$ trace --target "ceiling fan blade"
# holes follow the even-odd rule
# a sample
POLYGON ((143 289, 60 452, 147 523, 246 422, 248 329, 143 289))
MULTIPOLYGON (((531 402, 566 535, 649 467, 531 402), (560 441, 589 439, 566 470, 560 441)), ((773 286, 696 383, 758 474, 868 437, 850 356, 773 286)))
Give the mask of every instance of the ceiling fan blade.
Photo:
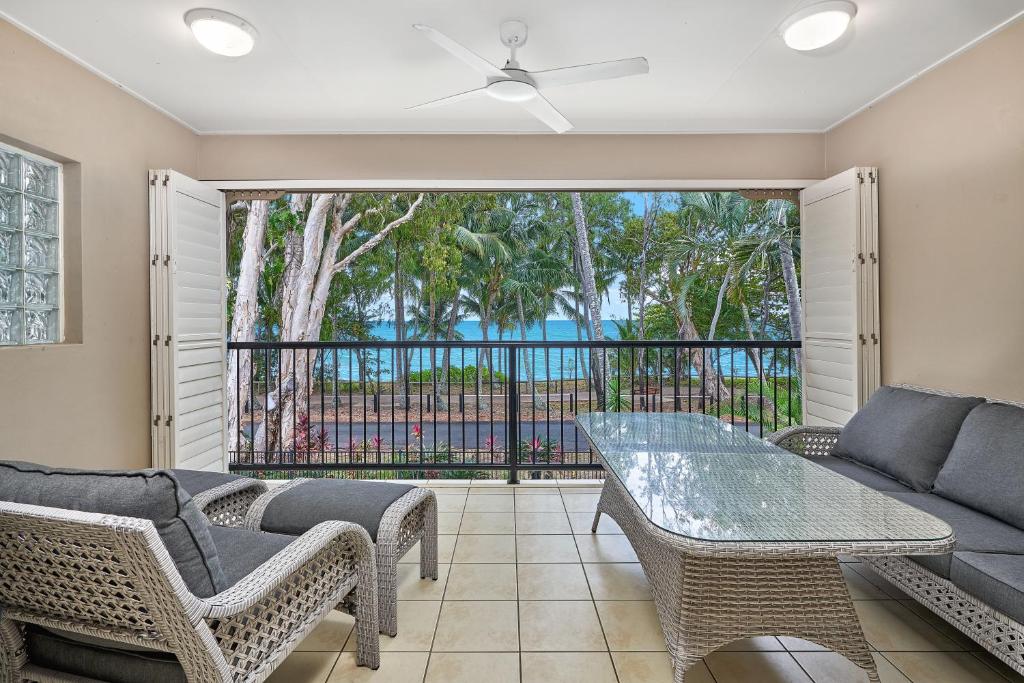
POLYGON ((500 69, 487 61, 475 53, 434 28, 419 23, 412 26, 423 33, 430 39, 441 47, 485 76, 493 78, 505 78, 506 74, 500 69))
POLYGON ((480 88, 467 91, 405 108, 411 110, 431 108, 460 102, 473 99, 485 94, 486 88, 480 88))
POLYGON ((564 117, 548 100, 538 93, 535 97, 518 102, 517 103, 542 122, 558 133, 563 133, 573 128, 573 124, 564 117))
POLYGON ((649 66, 647 60, 641 57, 618 60, 533 72, 529 72, 529 76, 539 88, 556 87, 587 82, 612 79, 649 73, 649 66))

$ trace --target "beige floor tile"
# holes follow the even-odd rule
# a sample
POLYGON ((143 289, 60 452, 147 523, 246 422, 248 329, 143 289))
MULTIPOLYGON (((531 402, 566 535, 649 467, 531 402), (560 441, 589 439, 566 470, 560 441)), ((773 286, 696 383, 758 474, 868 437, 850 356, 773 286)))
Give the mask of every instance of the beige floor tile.
POLYGON ((761 652, 784 651, 785 649, 783 645, 778 638, 771 636, 758 636, 736 640, 718 649, 718 651, 725 652, 761 652))
POLYGON ((913 598, 875 572, 868 563, 860 562, 859 563, 851 564, 851 568, 876 586, 893 599, 904 600, 909 600, 913 598))
POLYGON ((515 495, 559 495, 559 489, 552 487, 526 487, 518 486, 514 488, 515 495))
POLYGON ((511 493, 507 495, 472 495, 467 498, 465 512, 514 512, 514 497, 511 493))
MULTIPOLYGON (((620 683, 673 683, 673 671, 669 655, 664 652, 612 652, 611 654, 620 683)), ((690 666, 686 673, 686 683, 716 683, 702 660, 690 666)))
POLYGON ((458 534, 460 530, 460 521, 462 517, 462 512, 438 512, 438 534, 458 534))
POLYGON ((962 633, 929 609, 915 600, 900 600, 901 603, 934 628, 953 641, 963 649, 969 651, 980 652, 984 649, 979 644, 962 633))
POLYGON ((857 600, 867 600, 890 599, 889 594, 884 591, 862 574, 855 570, 856 565, 846 564, 841 564, 840 567, 845 579, 852 599, 857 600))
POLYGON ((1000 674, 1005 679, 1014 683, 1024 683, 1024 676, 1011 669, 1010 667, 987 652, 974 652, 971 654, 1000 674))
POLYGON ((571 529, 565 513, 541 512, 516 512, 516 534, 571 534, 571 529))
POLYGON ((591 600, 591 595, 583 568, 578 564, 519 564, 518 569, 519 600, 591 600))
POLYGON ((463 516, 460 534, 515 534, 515 515, 511 512, 466 512, 463 516))
POLYGON ((324 683, 327 679, 339 656, 339 652, 293 652, 285 660, 267 679, 268 683, 324 683))
POLYGON ((448 580, 444 600, 517 600, 516 564, 452 564, 448 580))
POLYGON ((469 491, 469 495, 473 496, 482 495, 509 495, 514 493, 513 489, 502 482, 497 485, 480 485, 472 487, 469 491))
POLYGON ((596 511, 600 495, 586 494, 567 493, 562 496, 566 511, 571 512, 587 512, 592 513, 596 511))
POLYGON ((296 647, 296 651, 340 652, 354 627, 354 617, 336 610, 329 613, 327 617, 296 647))
POLYGON ((829 649, 816 643, 802 639, 783 636, 778 639, 787 650, 791 652, 829 652, 829 649))
POLYGON ((401 564, 398 568, 398 600, 441 600, 443 597, 450 565, 446 564, 438 564, 438 577, 436 581, 429 578, 420 578, 419 564, 401 564))
POLYGON ((514 563, 516 559, 516 537, 512 535, 476 535, 464 534, 459 537, 453 557, 453 563, 514 563))
POLYGON ((907 677, 914 683, 1005 683, 1005 679, 970 653, 944 652, 886 652, 882 655, 890 661, 907 677))
POLYGON ((467 498, 467 495, 459 495, 440 495, 436 496, 438 509, 438 512, 452 513, 457 512, 463 512, 467 498))
POLYGON ((519 667, 519 655, 515 653, 469 653, 465 652, 455 653, 444 653, 436 652, 431 654, 426 676, 425 683, 479 683, 483 681, 490 683, 520 683, 519 667))
MULTIPOLYGON (((578 535, 591 534, 591 527, 594 517, 594 513, 580 512, 567 513, 568 514, 573 533, 578 535)), ((623 532, 616 522, 609 515, 602 515, 598 528, 596 533, 601 535, 616 534, 622 534, 623 532)))
POLYGON ((433 652, 517 652, 519 644, 519 632, 516 602, 480 601, 444 601, 433 646, 433 652))
POLYGON ((593 603, 589 601, 520 601, 519 606, 521 648, 523 652, 531 651, 538 652, 578 652, 603 651, 607 649, 601 626, 593 603))
POLYGON ((788 652, 725 652, 719 651, 707 656, 704 660, 717 683, 801 683, 812 683, 811 679, 807 676, 788 652))
POLYGON ((593 534, 589 533, 576 535, 575 539, 581 559, 586 563, 603 562, 637 562, 638 558, 628 539, 622 535, 611 535, 593 534))
POLYGON ((513 487, 517 489, 540 488, 546 488, 557 491, 559 483, 557 480, 551 479, 532 479, 527 477, 531 476, 527 473, 522 473, 522 477, 520 484, 513 487))
MULTIPOLYGON (((441 604, 437 601, 398 601, 398 635, 393 638, 381 635, 380 648, 382 652, 426 652, 430 650, 441 604)), ((353 652, 356 648, 356 638, 354 633, 345 644, 345 651, 353 652)))
POLYGON ((585 564, 585 569, 592 593, 595 600, 653 600, 649 585, 640 563, 600 563, 598 564, 585 564))
POLYGON ((377 671, 357 666, 354 653, 343 653, 331 673, 327 683, 421 683, 429 656, 429 652, 383 652, 381 656, 381 666, 377 671))
POLYGON ((618 683, 609 653, 605 652, 525 652, 522 656, 522 683, 576 683, 583 681, 590 683, 618 683))
MULTIPOLYGON (((815 683, 866 683, 868 679, 865 671, 843 656, 833 652, 797 652, 792 655, 802 667, 811 677, 815 683)), ((911 683, 905 676, 880 654, 873 654, 880 678, 882 683, 911 683)))
MULTIPOLYGON (((439 534, 438 539, 438 558, 439 564, 444 564, 451 563, 457 536, 453 534, 439 534)), ((399 564, 418 564, 420 557, 420 545, 418 542, 411 550, 399 560, 399 564)))
POLYGON ((565 510, 562 503, 562 499, 558 496, 546 495, 521 495, 516 497, 515 508, 516 512, 564 512, 565 510))
POLYGON ((933 628, 902 604, 894 600, 871 600, 869 601, 855 601, 854 604, 866 637, 871 646, 880 651, 955 651, 963 649, 933 628))
POLYGON ((597 601, 596 605, 610 650, 615 651, 665 651, 665 642, 653 601, 597 601))
POLYGON ((516 543, 518 562, 522 564, 537 563, 578 563, 580 558, 573 535, 516 535, 516 543))

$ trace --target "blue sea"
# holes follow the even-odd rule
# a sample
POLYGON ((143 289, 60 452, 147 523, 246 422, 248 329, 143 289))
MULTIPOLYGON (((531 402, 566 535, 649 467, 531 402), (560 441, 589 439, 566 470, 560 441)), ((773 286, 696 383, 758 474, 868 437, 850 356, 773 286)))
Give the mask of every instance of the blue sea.
MULTIPOLYGON (((520 376, 524 377, 525 365, 530 364, 534 378, 541 381, 579 378, 590 359, 587 350, 565 349, 551 349, 546 358, 543 350, 521 351, 519 356, 520 376)), ((726 375, 756 377, 756 370, 748 355, 742 350, 723 349, 711 351, 726 375)), ((370 365, 369 379, 392 380, 395 352, 389 349, 369 351, 370 365)), ((568 320, 548 320, 547 325, 547 341, 578 341, 576 324, 568 320)), ((357 379, 359 372, 354 353, 339 351, 337 355, 337 377, 342 380, 357 379)), ((452 349, 450 364, 455 368, 478 365, 480 352, 475 349, 452 349)), ((463 341, 476 341, 484 339, 479 321, 463 321, 457 325, 457 331, 463 341)), ((429 370, 431 366, 430 349, 416 349, 411 351, 411 371, 429 370)), ((394 322, 386 321, 373 325, 372 332, 379 339, 392 341, 396 338, 394 322)), ((507 371, 507 351, 496 349, 491 351, 492 367, 499 372, 507 371)), ((620 337, 614 320, 604 320, 603 327, 606 339, 613 340, 620 337)), ((527 341, 542 341, 542 331, 538 324, 528 330, 527 341)), ((333 376, 334 353, 324 354, 325 372, 333 376)), ((506 331, 501 339, 505 341, 521 341, 518 328, 512 332, 506 331)), ((657 372, 657 352, 649 352, 650 372, 657 372)), ((489 330, 489 341, 499 341, 498 328, 492 324, 489 330)), ((664 372, 668 373, 669 352, 661 352, 664 372)), ((442 364, 442 350, 435 349, 435 363, 438 370, 442 364)), ((771 352, 764 351, 764 362, 771 363, 771 352)), ((629 363, 629 354, 621 353, 623 364, 629 363)), ((616 353, 612 350, 608 359, 614 362, 616 353)), ((628 369, 624 367, 624 374, 628 374, 628 369)))

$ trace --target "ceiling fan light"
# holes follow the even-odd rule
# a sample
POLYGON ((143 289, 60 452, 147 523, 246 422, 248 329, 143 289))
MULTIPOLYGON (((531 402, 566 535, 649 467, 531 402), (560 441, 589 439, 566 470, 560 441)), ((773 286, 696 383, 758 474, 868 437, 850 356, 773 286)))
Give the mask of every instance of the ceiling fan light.
POLYGON ((494 81, 487 86, 486 91, 490 96, 498 100, 506 102, 523 102, 533 98, 537 95, 537 91, 535 87, 527 83, 517 80, 510 79, 504 80, 494 81))
POLYGON ((205 8, 197 8, 188 11, 184 16, 184 21, 189 27, 197 41, 206 49, 216 54, 231 57, 238 57, 246 55, 253 49, 257 34, 253 26, 240 17, 220 10, 205 8))
POLYGON ((798 51, 809 51, 822 48, 838 40, 847 30, 857 11, 856 4, 843 0, 833 0, 812 5, 793 14, 781 25, 780 32, 787 46, 798 51))

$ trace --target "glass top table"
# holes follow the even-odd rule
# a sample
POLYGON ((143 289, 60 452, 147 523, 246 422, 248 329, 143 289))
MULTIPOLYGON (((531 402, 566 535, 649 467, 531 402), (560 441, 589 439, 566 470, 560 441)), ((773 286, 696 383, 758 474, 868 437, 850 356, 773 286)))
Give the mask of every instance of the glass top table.
POLYGON ((670 533, 706 542, 799 543, 833 543, 858 545, 863 553, 876 543, 883 552, 895 542, 952 542, 952 528, 939 519, 798 456, 711 416, 696 414, 592 413, 578 416, 576 420, 609 473, 614 476, 651 523, 670 533))

